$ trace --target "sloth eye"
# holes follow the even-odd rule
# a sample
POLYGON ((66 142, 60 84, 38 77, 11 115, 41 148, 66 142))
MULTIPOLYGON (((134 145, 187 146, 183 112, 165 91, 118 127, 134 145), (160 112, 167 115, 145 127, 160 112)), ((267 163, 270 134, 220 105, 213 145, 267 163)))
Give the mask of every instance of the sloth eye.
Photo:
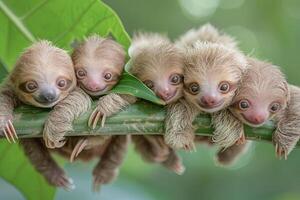
POLYGON ((28 81, 25 85, 25 91, 31 93, 35 92, 38 88, 38 86, 37 82, 33 81, 28 81))
POLYGON ((83 69, 79 69, 76 71, 76 75, 78 79, 83 79, 87 74, 85 70, 83 69))
POLYGON ((104 79, 107 81, 111 81, 113 76, 112 75, 111 73, 107 73, 104 75, 104 79))
POLYGON ((172 85, 177 85, 181 83, 182 81, 182 76, 179 74, 172 74, 170 77, 170 81, 172 85))
POLYGON ((222 93, 225 94, 229 92, 230 90, 230 84, 228 82, 224 81, 220 83, 219 86, 218 90, 222 93))
POLYGON ((67 90, 70 86, 72 83, 72 81, 64 77, 59 77, 56 82, 57 87, 61 90, 67 90))
POLYGON ((250 106, 250 105, 248 100, 242 100, 239 102, 239 106, 240 110, 244 110, 243 111, 247 110, 250 106))
POLYGON ((198 83, 191 83, 189 86, 189 90, 191 94, 195 95, 199 93, 200 89, 200 87, 198 83))
POLYGON ((281 109, 281 105, 278 103, 273 103, 272 105, 271 103, 270 109, 269 107, 270 112, 274 113, 280 110, 281 109))
POLYGON ((144 81, 144 83, 148 88, 153 89, 154 88, 154 84, 153 81, 149 80, 145 80, 147 81, 144 81))
POLYGON ((57 86, 62 89, 66 87, 67 85, 67 81, 64 79, 59 79, 57 82, 57 86))

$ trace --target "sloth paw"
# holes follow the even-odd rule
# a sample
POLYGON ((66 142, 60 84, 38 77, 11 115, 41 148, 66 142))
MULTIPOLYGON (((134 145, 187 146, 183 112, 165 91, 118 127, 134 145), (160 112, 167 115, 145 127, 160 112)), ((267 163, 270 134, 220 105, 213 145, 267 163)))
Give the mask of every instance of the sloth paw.
POLYGON ((43 136, 44 142, 47 148, 51 148, 52 149, 56 148, 60 148, 64 146, 66 142, 66 141, 65 137, 53 134, 51 133, 57 133, 55 132, 51 132, 49 128, 45 128, 43 132, 43 136))
POLYGON ((64 171, 60 169, 56 169, 55 171, 51 173, 51 177, 49 181, 54 186, 63 188, 68 191, 74 190, 75 188, 74 181, 70 178, 65 175, 64 171))
POLYGON ((194 152, 196 152, 196 148, 194 142, 194 134, 178 133, 180 134, 169 135, 165 135, 165 142, 171 147, 175 149, 183 149, 187 151, 194 152))
POLYGON ((179 175, 182 175, 185 171, 185 166, 180 162, 176 162, 171 165, 168 165, 167 168, 168 168, 174 172, 179 175))

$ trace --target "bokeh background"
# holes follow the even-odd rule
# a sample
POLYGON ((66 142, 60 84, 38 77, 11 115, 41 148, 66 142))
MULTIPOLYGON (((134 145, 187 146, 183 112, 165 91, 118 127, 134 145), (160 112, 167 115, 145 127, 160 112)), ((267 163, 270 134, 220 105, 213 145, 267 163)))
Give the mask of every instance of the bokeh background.
MULTIPOLYGON (((95 199, 112 200, 116 199, 129 200, 180 200, 184 199, 191 200, 199 199, 212 200, 220 199, 225 200, 300 200, 300 177, 299 173, 300 161, 300 153, 299 149, 294 150, 287 161, 276 159, 272 143, 254 142, 248 153, 243 156, 241 160, 234 165, 227 168, 216 166, 214 159, 216 148, 210 148, 204 145, 198 147, 197 153, 190 153, 180 152, 187 170, 185 174, 180 176, 174 174, 157 165, 149 165, 145 163, 131 150, 121 171, 119 179, 109 186, 103 186, 100 194, 91 192, 92 178, 91 173, 94 163, 87 164, 79 163, 65 166, 69 175, 74 178, 77 188, 72 192, 58 191, 55 199, 95 199)), ((300 33, 300 1, 295 0, 162 0, 143 1, 139 0, 105 0, 119 15, 127 31, 131 34, 138 30, 166 33, 170 38, 174 39, 189 29, 198 27, 205 23, 209 22, 235 37, 240 43, 241 49, 246 53, 257 57, 261 59, 271 61, 275 64, 281 66, 287 76, 290 83, 300 85, 300 49, 299 45, 300 33)), ((12 186, 1 180, 0 185, 1 199, 24 199, 12 186)))

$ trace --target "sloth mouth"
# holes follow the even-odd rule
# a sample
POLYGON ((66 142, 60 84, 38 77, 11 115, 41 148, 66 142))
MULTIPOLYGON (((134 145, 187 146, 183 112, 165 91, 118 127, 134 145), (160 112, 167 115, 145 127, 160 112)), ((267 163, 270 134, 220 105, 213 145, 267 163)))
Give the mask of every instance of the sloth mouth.
POLYGON ((175 92, 171 95, 173 96, 168 97, 167 99, 163 99, 167 105, 168 104, 171 103, 177 99, 175 98, 178 92, 178 90, 174 91, 175 92))
POLYGON ((42 102, 36 99, 33 99, 39 104, 38 107, 45 108, 50 108, 56 105, 59 101, 59 99, 54 100, 56 101, 48 102, 42 102))
POLYGON ((94 96, 98 96, 103 95, 106 91, 107 93, 108 87, 109 86, 105 86, 103 89, 95 91, 92 91, 83 86, 82 85, 83 90, 87 92, 89 95, 94 96))
POLYGON ((222 100, 220 100, 217 104, 211 105, 204 105, 200 102, 198 102, 198 105, 206 112, 213 113, 211 112, 216 112, 222 109, 225 101, 223 98, 222 100))
POLYGON ((59 100, 59 98, 57 97, 51 101, 45 101, 38 98, 34 97, 34 100, 38 103, 44 107, 51 107, 56 104, 59 100))

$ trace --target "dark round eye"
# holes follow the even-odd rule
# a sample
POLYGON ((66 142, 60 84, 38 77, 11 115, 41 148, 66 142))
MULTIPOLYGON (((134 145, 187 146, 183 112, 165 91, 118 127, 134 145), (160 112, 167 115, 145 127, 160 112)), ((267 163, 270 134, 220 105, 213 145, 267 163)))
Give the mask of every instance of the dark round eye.
POLYGON ((241 100, 239 103, 239 108, 242 110, 247 110, 250 106, 249 101, 247 100, 241 100))
POLYGON ((200 87, 198 83, 191 83, 189 86, 189 90, 191 94, 195 94, 194 95, 199 93, 200 89, 200 87))
POLYGON ((107 81, 110 81, 112 78, 112 74, 111 73, 107 73, 104 75, 104 79, 107 81))
POLYGON ((177 85, 181 83, 182 81, 182 76, 178 74, 172 74, 170 77, 170 81, 172 85, 177 85))
POLYGON ((153 81, 149 80, 145 80, 147 81, 144 81, 144 83, 148 88, 153 89, 154 88, 154 84, 153 81))
POLYGON ((67 84, 67 81, 64 79, 59 79, 57 82, 57 86, 62 89, 63 88, 65 88, 67 84))
POLYGON ((229 83, 224 81, 225 82, 221 82, 219 85, 219 90, 221 93, 225 93, 224 94, 229 92, 230 88, 230 84, 229 83))
POLYGON ((38 88, 38 84, 34 81, 30 81, 26 83, 26 90, 29 92, 35 92, 38 88))
POLYGON ((270 112, 274 113, 280 110, 281 109, 281 105, 278 103, 274 103, 272 104, 271 104, 270 108, 270 112))
POLYGON ((83 79, 87 74, 85 70, 83 69, 79 69, 76 71, 76 75, 78 79, 83 79))

